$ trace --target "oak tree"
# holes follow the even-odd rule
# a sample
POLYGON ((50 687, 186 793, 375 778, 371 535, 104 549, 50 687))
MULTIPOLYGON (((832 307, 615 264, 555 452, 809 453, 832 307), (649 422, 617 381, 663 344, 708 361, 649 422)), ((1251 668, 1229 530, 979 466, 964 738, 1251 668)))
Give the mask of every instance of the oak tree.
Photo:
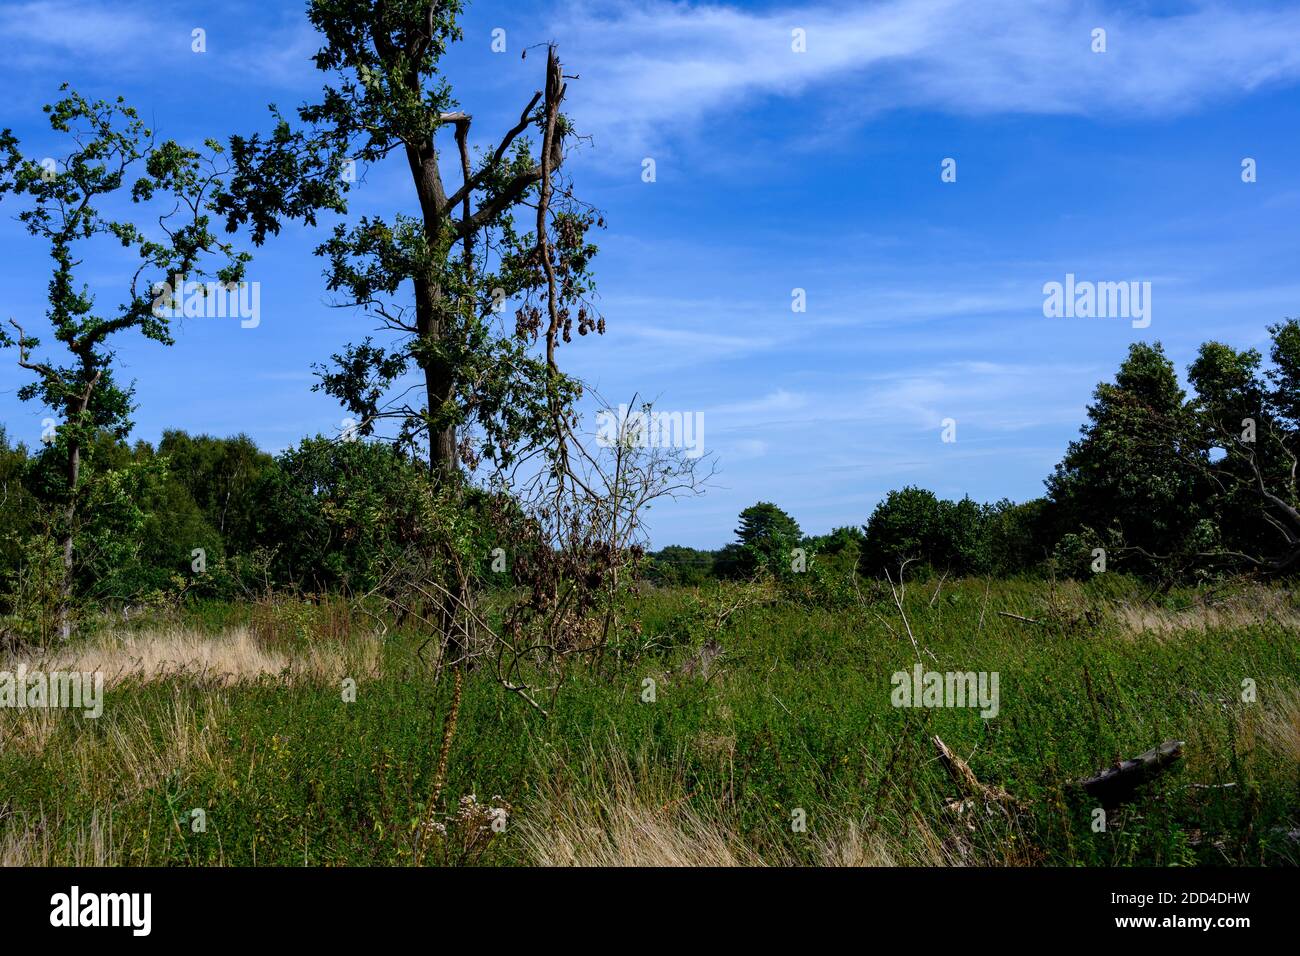
POLYGON ((315 252, 326 260, 327 288, 375 322, 387 341, 367 337, 336 355, 316 386, 340 400, 356 418, 358 435, 373 435, 385 424, 397 445, 426 453, 432 475, 447 477, 484 460, 505 467, 526 451, 540 448, 560 456, 578 385, 558 371, 555 349, 572 335, 604 330, 588 299, 593 290, 588 266, 595 251, 586 234, 600 216, 575 198, 560 169, 577 138, 561 107, 568 84, 553 46, 546 49, 544 82, 493 146, 471 156, 472 115, 461 107, 439 65, 450 44, 461 39, 459 0, 313 0, 307 15, 324 40, 313 61, 328 77, 320 102, 299 107, 295 124, 273 107, 274 131, 231 139, 236 173, 221 203, 231 229, 248 225, 257 244, 292 219, 314 225, 324 213, 342 217, 315 252), (414 187, 416 208, 390 218, 349 215, 349 194, 371 165, 391 159, 404 165, 414 187), (515 300, 514 328, 505 328, 504 305, 515 300), (459 182, 444 181, 445 166, 458 170, 459 182))
POLYGON ((121 439, 131 430, 132 386, 116 379, 113 340, 131 330, 165 346, 173 343, 170 322, 171 285, 176 275, 198 284, 209 261, 220 263, 210 275, 222 287, 241 282, 249 256, 216 237, 210 227, 211 202, 226 171, 221 145, 208 140, 203 153, 168 140, 160 143, 124 99, 90 101, 63 85, 64 98, 44 108, 52 130, 72 141, 66 156, 40 161, 24 156, 11 130, 0 131, 0 195, 24 204, 17 217, 28 233, 47 244, 52 264, 45 319, 66 359, 37 357, 42 344, 29 319, 10 318, 7 328, 0 328, 0 345, 16 350, 18 364, 35 377, 18 391, 20 399, 40 402, 57 414, 55 431, 46 438, 45 461, 56 466, 42 490, 57 503, 65 575, 61 630, 67 635, 84 454, 105 433, 121 439), (106 242, 132 251, 134 262, 123 277, 123 297, 115 307, 103 308, 77 274, 87 255, 108 258, 106 242), (121 216, 122 206, 136 211, 130 220, 121 216))

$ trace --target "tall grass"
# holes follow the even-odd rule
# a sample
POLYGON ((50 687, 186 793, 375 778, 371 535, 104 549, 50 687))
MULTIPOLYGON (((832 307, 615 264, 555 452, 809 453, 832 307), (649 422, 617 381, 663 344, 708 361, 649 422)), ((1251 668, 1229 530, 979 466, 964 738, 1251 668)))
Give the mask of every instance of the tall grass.
POLYGON ((1293 595, 1286 591, 1180 592, 1152 599, 1134 583, 1113 579, 1084 585, 970 580, 907 584, 898 609, 888 588, 862 589, 862 600, 830 607, 738 587, 645 591, 627 612, 618 650, 600 670, 575 666, 546 691, 548 718, 499 687, 485 670, 469 673, 434 830, 421 835, 450 688, 417 656, 420 636, 393 632, 380 639, 363 619, 341 629, 337 612, 208 607, 156 630, 106 633, 43 658, 45 669, 103 669, 109 677, 104 714, 0 709, 0 860, 12 862, 195 865, 357 865, 430 863, 631 865, 1020 865, 1295 864, 1300 823, 1300 660, 1293 595), (987 721, 972 709, 903 709, 890 704, 890 675, 914 666, 918 652, 927 669, 999 672, 1000 713, 987 721), (1186 742, 1184 758, 1094 830, 1095 805, 1073 782, 1172 737, 1186 742), (965 759, 981 783, 1008 791, 1012 806, 969 799, 936 758, 934 735, 965 759), (510 810, 502 833, 489 828, 491 798, 510 810), (193 810, 205 811, 206 830, 193 829, 193 810), (342 690, 345 678, 356 683, 355 702, 342 690))

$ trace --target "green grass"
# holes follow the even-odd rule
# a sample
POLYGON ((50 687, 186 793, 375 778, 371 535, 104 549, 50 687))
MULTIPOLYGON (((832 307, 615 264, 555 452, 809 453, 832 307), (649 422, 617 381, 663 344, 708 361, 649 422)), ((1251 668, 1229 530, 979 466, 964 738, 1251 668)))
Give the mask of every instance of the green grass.
MULTIPOLYGON (((1143 595, 1122 579, 1051 590, 1042 582, 966 582, 909 584, 904 605, 928 670, 999 672, 1000 714, 986 721, 973 709, 897 709, 890 704, 890 674, 911 668, 917 657, 887 588, 835 609, 777 600, 738 610, 719 629, 713 623, 736 589, 647 591, 624 618, 641 624, 599 672, 576 663, 561 677, 538 675, 548 719, 479 670, 467 678, 440 812, 451 814, 466 793, 509 801, 512 822, 492 840, 449 839, 435 845, 426 862, 528 863, 521 821, 546 829, 547 795, 579 787, 608 760, 625 759, 689 807, 721 823, 734 838, 770 860, 814 862, 851 822, 905 850, 935 835, 969 860, 1066 865, 1295 864, 1300 848, 1286 833, 1300 827, 1300 766, 1261 732, 1300 687, 1300 644, 1290 623, 1249 618, 1158 634, 1131 634, 1113 611, 1143 595), (1069 783, 1172 737, 1186 741, 1185 757, 1093 832, 1093 802, 1069 783), (959 792, 935 756, 934 734, 967 760, 981 782, 1007 789, 1021 804, 1017 813, 978 808, 959 817, 943 806, 959 792), (724 652, 709 677, 682 667, 709 640, 724 652), (1258 684, 1258 702, 1242 702, 1242 680, 1258 684), (807 815, 807 833, 790 829, 796 807, 807 815), (641 700, 645 679, 655 680, 656 700, 641 700), (1000 610, 1040 620, 1034 625, 999 615, 1000 610)), ((41 747, 18 738, 14 713, 0 713, 0 848, 24 834, 44 840, 43 863, 81 862, 95 820, 111 863, 174 865, 403 865, 414 861, 415 830, 429 797, 452 682, 433 683, 410 634, 387 639, 382 678, 360 680, 356 703, 345 703, 337 684, 274 676, 223 688, 181 678, 111 689, 99 720, 58 712, 41 747), (124 767, 116 733, 135 751, 163 753, 176 741, 179 710, 204 744, 141 774, 124 767), (207 832, 191 832, 192 809, 206 811, 207 832)), ((247 608, 208 606, 190 609, 190 622, 217 629, 248 621, 247 608)), ((1184 593, 1165 599, 1170 608, 1194 599, 1184 593)))

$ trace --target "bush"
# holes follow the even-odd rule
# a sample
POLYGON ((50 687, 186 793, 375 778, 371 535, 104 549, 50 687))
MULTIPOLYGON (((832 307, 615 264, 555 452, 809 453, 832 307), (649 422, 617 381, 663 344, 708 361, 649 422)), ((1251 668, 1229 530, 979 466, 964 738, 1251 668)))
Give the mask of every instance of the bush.
POLYGON ((276 584, 317 592, 340 588, 362 591, 374 586, 383 570, 399 560, 408 543, 416 540, 426 475, 420 466, 387 445, 363 441, 338 442, 319 437, 305 440, 276 459, 276 467, 265 473, 257 493, 262 505, 257 536, 268 548, 273 548, 272 576, 276 584))
POLYGON ((0 640, 7 644, 32 644, 46 646, 60 634, 60 612, 64 602, 62 589, 65 578, 64 558, 61 545, 47 533, 28 536, 21 543, 23 556, 11 575, 12 586, 4 595, 5 614, 0 617, 0 640))
POLYGON ((1045 550, 1045 501, 1037 500, 1020 505, 1004 500, 992 505, 979 504, 968 497, 957 501, 942 500, 929 491, 914 487, 891 492, 877 507, 868 522, 860 567, 864 575, 895 574, 904 561, 913 561, 908 574, 923 576, 935 569, 954 575, 1014 575, 1034 567, 1045 550))
POLYGON ((899 490, 890 492, 875 508, 866 525, 866 536, 862 551, 861 570, 867 577, 876 577, 886 573, 894 576, 904 561, 917 561, 922 566, 912 570, 920 573, 943 557, 940 547, 940 511, 938 498, 931 492, 911 485, 899 490))
POLYGON ((698 586, 709 580, 714 571, 715 560, 714 553, 676 545, 670 545, 650 555, 646 570, 647 577, 656 584, 662 586, 698 586))

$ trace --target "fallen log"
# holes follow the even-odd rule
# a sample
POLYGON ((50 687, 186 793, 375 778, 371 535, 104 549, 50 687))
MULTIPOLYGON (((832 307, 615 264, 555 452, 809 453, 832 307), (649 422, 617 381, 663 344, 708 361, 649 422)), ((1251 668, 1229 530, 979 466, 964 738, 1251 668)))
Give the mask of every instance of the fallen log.
POLYGON ((1183 741, 1169 740, 1131 759, 1122 761, 1115 766, 1079 782, 1079 786, 1105 806, 1112 806, 1131 799, 1139 787, 1169 767, 1182 756, 1183 741))

